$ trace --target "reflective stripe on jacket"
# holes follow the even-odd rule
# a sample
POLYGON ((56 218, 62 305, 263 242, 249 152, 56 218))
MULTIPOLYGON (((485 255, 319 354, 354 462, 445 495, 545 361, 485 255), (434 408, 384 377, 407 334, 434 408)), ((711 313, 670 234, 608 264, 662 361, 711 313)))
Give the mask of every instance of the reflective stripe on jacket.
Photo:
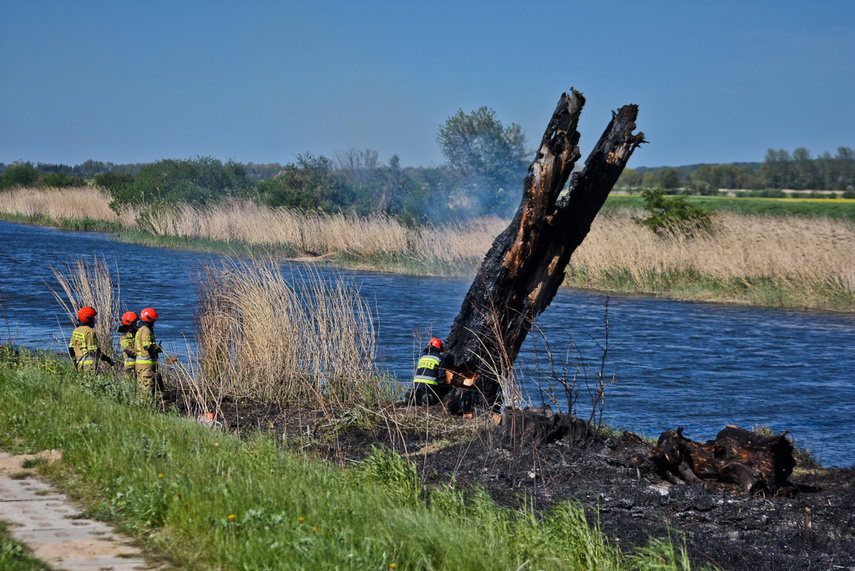
POLYGON ((138 330, 135 336, 135 352, 136 354, 135 365, 143 365, 154 364, 157 360, 157 348, 156 341, 151 328, 149 325, 142 325, 138 330))
POLYGON ((440 384, 440 373, 442 361, 439 352, 434 349, 428 348, 418 361, 415 375, 413 379, 413 383, 423 383, 432 385, 436 385, 440 384))
POLYGON ((135 344, 135 332, 131 331, 128 331, 121 336, 119 341, 124 357, 124 366, 126 369, 134 367, 136 361, 135 344))
POLYGON ((94 329, 88 325, 81 325, 73 330, 69 347, 73 351, 76 367, 81 370, 84 367, 94 367, 99 350, 97 338, 94 329))

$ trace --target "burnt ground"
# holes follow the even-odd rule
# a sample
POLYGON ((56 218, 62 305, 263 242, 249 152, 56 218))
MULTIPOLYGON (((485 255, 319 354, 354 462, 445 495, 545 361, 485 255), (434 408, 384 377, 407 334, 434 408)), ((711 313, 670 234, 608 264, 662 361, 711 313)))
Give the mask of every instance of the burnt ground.
POLYGON ((656 446, 631 433, 577 435, 539 446, 526 445, 502 446, 496 418, 488 413, 472 419, 448 416, 438 405, 430 410, 403 407, 398 404, 375 410, 353 408, 333 414, 315 411, 285 411, 269 406, 224 405, 221 420, 230 429, 272 431, 294 447, 345 466, 361 459, 377 444, 385 444, 414 461, 426 488, 452 480, 461 487, 481 486, 502 506, 519 506, 523 500, 537 509, 547 509, 561 500, 579 501, 587 509, 589 522, 599 521, 600 529, 626 551, 646 545, 651 536, 684 541, 693 567, 745 571, 768 570, 855 570, 855 472, 851 469, 796 468, 787 485, 775 492, 746 497, 735 484, 706 481, 701 485, 674 485, 661 478, 650 458, 656 446))

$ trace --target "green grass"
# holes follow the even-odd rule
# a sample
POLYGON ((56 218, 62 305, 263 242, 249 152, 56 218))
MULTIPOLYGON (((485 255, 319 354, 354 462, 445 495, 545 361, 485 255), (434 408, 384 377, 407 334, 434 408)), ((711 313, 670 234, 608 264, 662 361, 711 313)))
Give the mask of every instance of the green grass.
POLYGON ((483 490, 464 492, 450 485, 428 492, 420 488, 414 466, 389 450, 379 449, 362 465, 345 470, 283 450, 273 438, 259 435, 245 439, 205 427, 174 414, 161 414, 129 397, 129 392, 106 381, 81 382, 66 366, 49 358, 35 358, 10 367, 0 363, 0 447, 20 453, 52 448, 62 451, 62 461, 38 464, 35 469, 84 505, 88 516, 117 523, 122 530, 135 536, 147 551, 179 567, 202 569, 258 569, 287 567, 299 569, 687 569, 685 547, 653 539, 644 553, 624 554, 601 533, 596 522, 589 523, 580 504, 563 503, 546 513, 498 508, 483 490))
MULTIPOLYGON (((786 216, 819 217, 846 220, 855 222, 855 200, 851 199, 767 198, 748 198, 688 196, 687 202, 711 211, 726 211, 740 214, 786 216)), ((603 212, 621 208, 632 208, 643 210, 643 200, 640 196, 614 195, 609 196, 603 208, 603 212)))
POLYGON ((53 218, 40 215, 30 216, 10 213, 0 212, 0 220, 17 223, 53 227, 64 230, 75 231, 92 231, 117 232, 121 230, 121 225, 118 223, 86 218, 79 219, 53 218))
POLYGON ((152 247, 157 247, 215 254, 221 254, 234 256, 283 258, 296 256, 302 253, 287 245, 258 244, 241 241, 228 241, 205 238, 157 235, 137 230, 124 230, 114 235, 118 241, 152 247))
POLYGON ((844 287, 810 288, 797 286, 771 277, 761 278, 736 278, 726 281, 718 280, 691 270, 668 272, 651 272, 637 278, 630 269, 620 268, 592 277, 583 266, 568 267, 564 285, 569 287, 634 294, 650 294, 666 296, 673 299, 734 303, 762 307, 797 308, 808 308, 816 310, 851 311, 855 304, 855 295, 852 290, 844 287))
POLYGON ((7 525, 0 520, 0 569, 7 571, 47 571, 51 568, 45 563, 32 557, 30 552, 26 546, 12 538, 9 533, 7 525))

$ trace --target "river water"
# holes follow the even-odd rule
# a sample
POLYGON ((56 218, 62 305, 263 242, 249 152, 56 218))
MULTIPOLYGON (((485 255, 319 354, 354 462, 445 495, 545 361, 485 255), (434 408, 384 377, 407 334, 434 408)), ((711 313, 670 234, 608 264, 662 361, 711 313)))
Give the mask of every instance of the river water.
MULTIPOLYGON (((751 429, 763 425, 777 432, 789 430, 798 445, 809 449, 826 466, 855 466, 855 314, 749 308, 716 304, 673 301, 641 296, 623 296, 562 289, 537 322, 544 336, 530 335, 518 360, 520 382, 533 405, 548 397, 549 377, 543 338, 548 341, 555 359, 564 363, 566 355, 574 364, 567 369, 568 378, 577 373, 582 389, 576 411, 586 419, 593 409, 584 387, 601 369, 608 383, 602 417, 610 426, 653 436, 682 425, 686 436, 697 441, 712 439, 728 423, 751 429), (608 350, 604 367, 600 365, 606 346, 608 350)), ((122 310, 154 306, 160 315, 156 334, 166 350, 181 354, 192 348, 196 270, 218 259, 214 256, 119 243, 104 233, 72 232, 0 221, 0 332, 0 339, 28 347, 64 352, 72 327, 50 289, 61 291, 51 270, 79 258, 104 257, 119 287, 122 310)), ((353 283, 374 309, 379 366, 407 383, 420 347, 430 336, 446 337, 471 280, 418 277, 319 268, 324 279, 343 279, 353 283)), ((287 276, 301 274, 283 264, 287 276)))

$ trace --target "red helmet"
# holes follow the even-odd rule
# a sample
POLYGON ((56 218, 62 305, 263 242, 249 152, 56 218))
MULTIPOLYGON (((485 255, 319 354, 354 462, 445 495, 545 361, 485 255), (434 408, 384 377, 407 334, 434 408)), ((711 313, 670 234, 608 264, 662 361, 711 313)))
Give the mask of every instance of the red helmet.
POLYGON ((444 346, 441 340, 437 338, 433 338, 429 341, 428 345, 435 348, 440 351, 444 351, 444 346))
POLYGON ((144 321, 150 323, 154 322, 159 317, 156 311, 152 308, 144 308, 140 314, 140 318, 144 321))
POLYGON ((133 312, 129 311, 124 313, 121 320, 124 325, 129 326, 133 324, 138 318, 137 314, 133 312))
POLYGON ((97 313, 95 309, 89 306, 85 306, 80 309, 77 313, 77 317, 80 322, 85 324, 92 323, 97 313))

